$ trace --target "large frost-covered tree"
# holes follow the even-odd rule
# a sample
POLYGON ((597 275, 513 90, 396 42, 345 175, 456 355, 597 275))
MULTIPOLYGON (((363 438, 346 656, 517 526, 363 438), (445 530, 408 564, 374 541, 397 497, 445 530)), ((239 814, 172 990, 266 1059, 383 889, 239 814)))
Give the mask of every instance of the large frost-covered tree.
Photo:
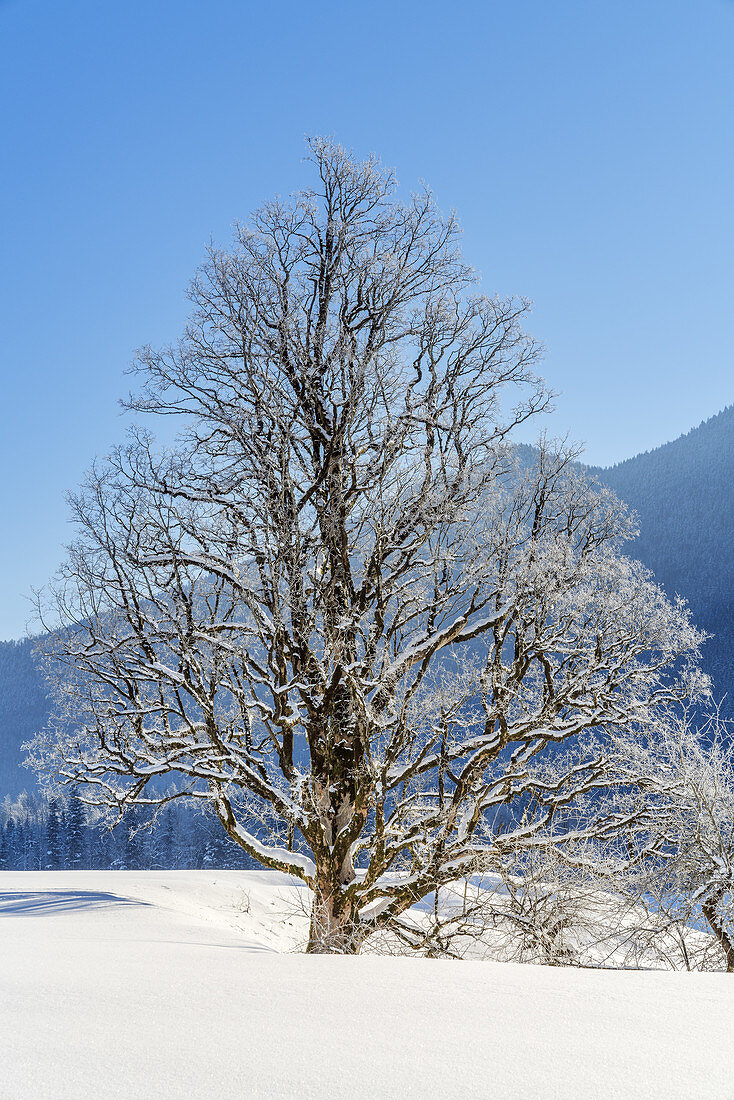
POLYGON ((490 859, 499 829, 529 843, 577 793, 604 779, 604 751, 557 769, 543 765, 559 744, 584 730, 630 730, 692 687, 688 667, 700 641, 682 606, 669 604, 646 572, 618 551, 632 528, 620 503, 576 473, 569 451, 541 443, 534 465, 516 463, 510 433, 549 404, 535 372, 540 350, 521 328, 527 303, 476 294, 475 277, 458 250, 456 220, 440 214, 427 190, 398 202, 393 176, 374 159, 361 163, 331 141, 313 140, 308 148, 316 182, 309 190, 259 209, 226 252, 212 248, 190 291, 194 310, 180 342, 161 351, 144 348, 136 365, 144 380, 130 408, 180 420, 178 443, 163 451, 142 428, 92 472, 74 504, 79 535, 46 601, 47 622, 62 625, 50 636, 46 655, 57 686, 57 716, 32 749, 35 760, 60 781, 86 783, 86 800, 118 809, 185 796, 208 801, 231 838, 267 866, 297 875, 313 889, 310 950, 355 951, 371 930, 393 925, 418 898, 490 859))

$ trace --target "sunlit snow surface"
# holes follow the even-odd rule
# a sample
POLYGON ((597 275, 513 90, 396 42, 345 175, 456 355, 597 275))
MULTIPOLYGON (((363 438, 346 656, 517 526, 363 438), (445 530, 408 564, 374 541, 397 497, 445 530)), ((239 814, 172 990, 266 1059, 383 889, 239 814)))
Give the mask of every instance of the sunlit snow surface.
POLYGON ((627 1097, 734 1098, 734 975, 657 972, 623 972, 369 956, 356 958, 310 957, 295 952, 306 932, 301 891, 273 872, 0 872, 0 1098, 163 1097, 431 1098, 436 1097, 578 1098, 627 1097))

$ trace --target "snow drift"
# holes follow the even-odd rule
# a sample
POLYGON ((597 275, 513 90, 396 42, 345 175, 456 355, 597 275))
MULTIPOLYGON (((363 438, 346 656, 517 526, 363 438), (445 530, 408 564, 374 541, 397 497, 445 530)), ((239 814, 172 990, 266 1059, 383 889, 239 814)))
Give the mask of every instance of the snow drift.
POLYGON ((734 984, 725 974, 594 970, 420 958, 307 956, 295 952, 308 930, 301 888, 274 872, 4 872, 0 878, 0 1097, 76 1098, 80 1095, 182 1097, 528 1097, 732 1097, 734 1073, 730 1039, 734 984))

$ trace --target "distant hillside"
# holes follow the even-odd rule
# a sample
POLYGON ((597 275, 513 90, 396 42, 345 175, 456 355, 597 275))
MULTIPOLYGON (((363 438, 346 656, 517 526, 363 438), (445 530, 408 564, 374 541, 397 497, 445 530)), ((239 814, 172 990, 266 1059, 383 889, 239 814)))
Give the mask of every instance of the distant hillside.
POLYGON ((727 711, 734 715, 734 406, 730 406, 674 441, 606 469, 590 468, 636 511, 639 517, 640 535, 627 551, 647 564, 670 594, 678 593, 688 599, 696 624, 715 636, 705 646, 704 664, 714 679, 717 698, 728 692, 727 711))
POLYGON ((24 789, 32 789, 36 786, 34 775, 20 765, 25 755, 20 747, 22 743, 45 724, 48 711, 48 704, 43 680, 34 663, 32 652, 33 643, 29 640, 0 642, 0 802, 7 793, 14 797, 24 789))

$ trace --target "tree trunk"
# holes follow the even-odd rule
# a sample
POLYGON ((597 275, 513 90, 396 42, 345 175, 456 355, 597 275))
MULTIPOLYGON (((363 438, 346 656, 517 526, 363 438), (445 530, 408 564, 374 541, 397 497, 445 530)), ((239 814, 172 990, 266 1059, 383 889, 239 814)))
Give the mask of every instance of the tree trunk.
POLYGON ((344 904, 341 892, 325 885, 320 888, 313 901, 307 952, 318 954, 358 954, 362 938, 359 933, 359 921, 350 904, 344 904))
POLYGON ((727 973, 734 973, 734 943, 717 912, 717 904, 720 898, 718 897, 710 901, 702 904, 702 912, 714 933, 724 953, 727 973))
POLYGON ((353 897, 345 897, 345 891, 356 878, 350 839, 358 834, 366 819, 365 799, 360 800, 360 777, 366 736, 356 716, 348 688, 343 682, 336 684, 328 722, 312 727, 309 738, 311 757, 313 802, 318 818, 318 835, 311 843, 317 868, 317 885, 312 908, 308 953, 357 954, 362 941, 358 912, 353 897))

